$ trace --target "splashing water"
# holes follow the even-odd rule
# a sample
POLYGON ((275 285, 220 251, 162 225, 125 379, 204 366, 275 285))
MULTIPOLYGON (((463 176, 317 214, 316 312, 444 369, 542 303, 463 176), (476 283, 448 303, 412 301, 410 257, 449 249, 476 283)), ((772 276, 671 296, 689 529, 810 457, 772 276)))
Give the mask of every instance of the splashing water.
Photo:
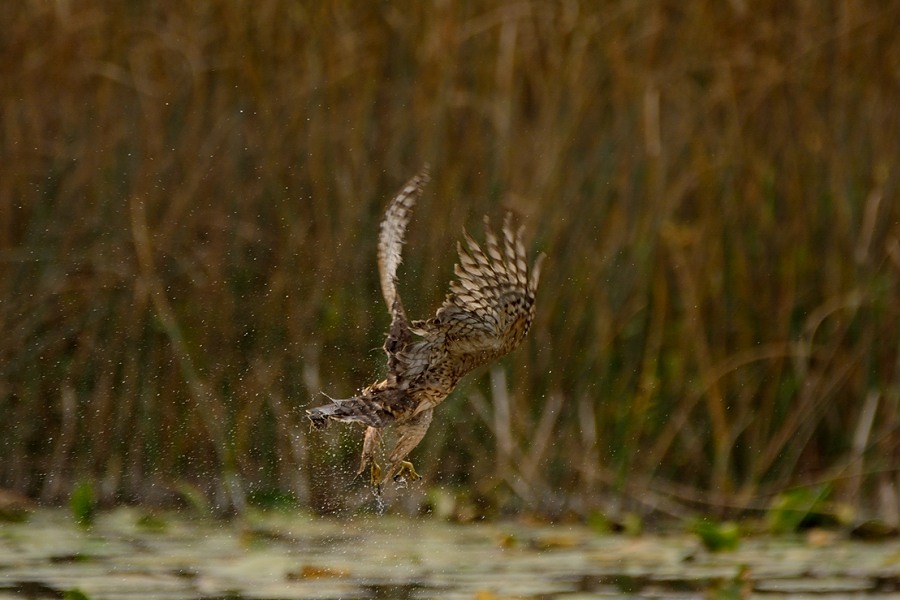
POLYGON ((372 486, 372 493, 375 499, 375 509, 376 513, 379 517, 384 516, 387 506, 383 496, 382 489, 380 485, 372 486))

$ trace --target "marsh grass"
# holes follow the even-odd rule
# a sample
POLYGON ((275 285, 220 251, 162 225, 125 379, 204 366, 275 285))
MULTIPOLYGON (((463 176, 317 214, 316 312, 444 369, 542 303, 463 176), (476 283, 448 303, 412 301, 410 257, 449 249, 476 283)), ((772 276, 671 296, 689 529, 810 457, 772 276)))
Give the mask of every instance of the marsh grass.
POLYGON ((93 480, 100 501, 169 501, 194 488, 218 506, 241 508, 247 493, 283 489, 316 510, 337 510, 356 461, 356 432, 310 435, 301 412, 321 392, 345 397, 379 373, 386 317, 377 288, 374 253, 378 219, 389 196, 427 160, 435 176, 412 222, 401 285, 410 314, 424 317, 441 301, 462 227, 480 234, 480 215, 518 211, 536 248, 548 252, 535 325, 526 345, 496 368, 471 379, 440 409, 436 425, 416 454, 432 484, 466 486, 496 508, 587 513, 617 498, 645 510, 726 512, 762 506, 782 490, 828 480, 848 503, 896 519, 900 479, 900 204, 897 200, 900 147, 898 4, 873 2, 708 2, 269 3, 9 3, 3 7, 0 69, 0 287, 0 485, 57 503, 81 480, 93 480))

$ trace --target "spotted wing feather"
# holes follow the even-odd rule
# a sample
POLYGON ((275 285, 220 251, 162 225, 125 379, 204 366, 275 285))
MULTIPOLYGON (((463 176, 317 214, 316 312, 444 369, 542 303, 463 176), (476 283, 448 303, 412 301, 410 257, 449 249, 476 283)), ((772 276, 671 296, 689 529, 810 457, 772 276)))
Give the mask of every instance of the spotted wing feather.
POLYGON ((485 244, 483 248, 471 236, 465 235, 465 246, 458 244, 459 261, 455 268, 456 279, 452 281, 444 302, 432 319, 412 322, 411 331, 424 339, 420 342, 414 343, 404 355, 404 365, 415 373, 426 367, 429 359, 425 355, 441 354, 444 361, 458 361, 462 373, 487 363, 510 351, 518 345, 530 327, 534 314, 534 303, 543 255, 539 257, 529 273, 521 228, 513 230, 511 214, 507 214, 502 231, 502 241, 491 229, 489 221, 485 219, 485 244))
POLYGON ((402 261, 402 249, 405 242, 405 234, 414 205, 421 196, 424 187, 430 179, 430 171, 427 164, 418 174, 408 181, 402 189, 391 202, 386 211, 380 226, 378 245, 378 263, 381 288, 388 310, 393 310, 395 302, 399 297, 396 287, 397 279, 397 270, 402 261))

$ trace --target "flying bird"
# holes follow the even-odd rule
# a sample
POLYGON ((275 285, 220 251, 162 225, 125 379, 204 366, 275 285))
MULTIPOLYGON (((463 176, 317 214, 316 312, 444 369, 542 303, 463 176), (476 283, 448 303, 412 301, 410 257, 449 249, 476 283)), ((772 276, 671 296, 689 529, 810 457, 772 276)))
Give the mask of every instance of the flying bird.
POLYGON ((412 209, 430 178, 427 166, 402 188, 389 204, 380 226, 377 255, 381 289, 391 317, 390 329, 383 347, 387 357, 388 377, 370 385, 352 398, 332 399, 331 403, 306 411, 314 429, 325 429, 331 420, 362 423, 366 426, 358 475, 371 466, 371 483, 379 490, 383 481, 408 477, 414 480, 420 477, 406 457, 422 440, 432 420, 433 411, 453 390, 465 374, 510 352, 520 344, 530 327, 535 313, 535 296, 544 254, 539 256, 529 271, 522 236, 523 228, 513 229, 511 212, 506 214, 501 237, 496 236, 485 216, 485 241, 483 247, 465 233, 465 245, 457 244, 459 258, 448 294, 433 318, 409 321, 397 289, 397 271, 412 209), (382 471, 375 458, 383 429, 396 427, 397 441, 389 456, 386 470, 382 471))

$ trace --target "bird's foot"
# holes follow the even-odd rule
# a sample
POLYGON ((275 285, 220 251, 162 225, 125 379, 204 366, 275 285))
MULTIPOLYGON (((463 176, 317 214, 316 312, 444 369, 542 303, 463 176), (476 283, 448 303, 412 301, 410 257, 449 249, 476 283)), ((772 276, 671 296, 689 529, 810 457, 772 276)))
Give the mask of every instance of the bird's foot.
POLYGON ((374 460, 371 462, 370 475, 370 483, 374 489, 380 490, 381 486, 381 481, 382 471, 380 466, 374 460))
POLYGON ((422 477, 416 472, 412 463, 408 461, 401 461, 397 471, 393 478, 396 481, 400 480, 407 477, 412 481, 417 481, 422 477))

